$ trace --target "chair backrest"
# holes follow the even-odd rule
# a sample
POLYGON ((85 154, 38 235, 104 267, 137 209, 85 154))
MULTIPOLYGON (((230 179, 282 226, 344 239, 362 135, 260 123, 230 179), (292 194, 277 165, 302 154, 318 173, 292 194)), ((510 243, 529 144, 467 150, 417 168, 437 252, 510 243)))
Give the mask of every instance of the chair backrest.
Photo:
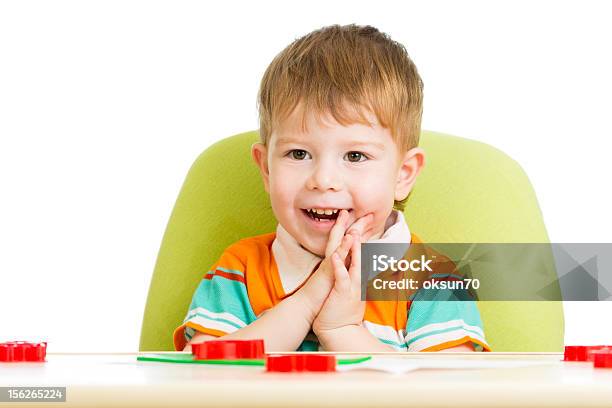
MULTIPOLYGON (((173 210, 162 242, 150 287, 141 331, 140 350, 173 350, 172 331, 182 322, 194 291, 203 275, 227 246, 241 238, 274 231, 277 225, 257 167, 250 158, 250 147, 258 138, 258 132, 252 131, 224 139, 206 149, 197 159, 189 171, 173 210)), ((426 242, 480 242, 485 243, 548 242, 548 237, 534 192, 527 177, 519 165, 502 152, 483 143, 424 130, 420 144, 427 153, 427 164, 411 194, 405 213, 410 229, 426 242)), ((494 351, 560 351, 563 346, 564 322, 561 302, 478 301, 488 341, 494 351)))

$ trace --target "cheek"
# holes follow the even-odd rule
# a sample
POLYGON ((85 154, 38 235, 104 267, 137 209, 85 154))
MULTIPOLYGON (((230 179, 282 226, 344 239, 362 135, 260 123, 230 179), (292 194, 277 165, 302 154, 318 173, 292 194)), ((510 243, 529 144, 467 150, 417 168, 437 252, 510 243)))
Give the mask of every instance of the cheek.
POLYGON ((356 207, 364 212, 377 211, 382 211, 393 206, 394 190, 384 183, 370 183, 372 184, 361 183, 356 189, 354 196, 353 194, 356 207))
POLYGON ((361 202, 365 206, 371 206, 376 207, 393 200, 395 189, 394 176, 387 168, 379 168, 361 172, 352 176, 351 188, 355 201, 361 202))
POLYGON ((299 175, 293 174, 296 173, 285 169, 278 168, 270 174, 274 174, 275 175, 270 177, 270 198, 274 206, 280 209, 281 208, 293 207, 295 200, 300 188, 300 180, 296 179, 299 175))
POLYGON ((273 206, 275 210, 282 209, 286 209, 293 200, 292 199, 294 196, 289 186, 281 182, 275 183, 271 182, 270 187, 270 199, 273 206))
POLYGON ((353 185, 352 194, 355 206, 358 211, 357 216, 361 216, 369 212, 374 212, 375 218, 375 224, 384 223, 388 214, 392 208, 395 194, 395 185, 393 182, 393 176, 387 170, 360 177, 353 185))

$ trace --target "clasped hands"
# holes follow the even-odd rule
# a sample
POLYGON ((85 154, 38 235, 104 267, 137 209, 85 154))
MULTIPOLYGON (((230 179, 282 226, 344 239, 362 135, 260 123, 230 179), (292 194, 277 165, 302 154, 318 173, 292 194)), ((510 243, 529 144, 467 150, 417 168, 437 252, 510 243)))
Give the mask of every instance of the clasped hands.
POLYGON ((312 324, 312 329, 319 339, 329 336, 343 328, 350 325, 360 326, 363 320, 365 309, 365 301, 361 301, 361 243, 368 240, 373 220, 373 214, 367 214, 356 220, 352 219, 347 210, 341 210, 335 224, 330 232, 324 258, 317 269, 309 279, 309 285, 310 299, 313 303, 312 308, 316 314, 312 324))

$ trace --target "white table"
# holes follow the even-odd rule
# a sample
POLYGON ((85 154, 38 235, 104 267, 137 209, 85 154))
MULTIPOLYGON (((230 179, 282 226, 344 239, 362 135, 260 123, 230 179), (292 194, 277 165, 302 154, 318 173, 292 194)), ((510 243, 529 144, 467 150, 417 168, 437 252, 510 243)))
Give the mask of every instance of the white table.
MULTIPOLYGON (((264 407, 309 406, 422 406, 466 407, 517 406, 612 406, 612 369, 594 369, 591 363, 561 362, 562 354, 552 353, 395 353, 391 355, 376 355, 376 358, 400 358, 415 359, 423 363, 442 362, 460 359, 474 361, 499 362, 510 365, 519 362, 543 364, 520 367, 506 367, 479 369, 422 369, 403 374, 392 374, 370 371, 359 371, 328 373, 287 374, 265 373, 263 367, 251 366, 225 366, 144 362, 135 361, 137 354, 48 354, 46 363, 0 363, 0 386, 67 386, 66 402, 37 404, 41 406, 151 407, 162 406, 190 407, 195 406, 260 406, 264 407)), ((24 407, 26 403, 0 403, 1 406, 24 407)))

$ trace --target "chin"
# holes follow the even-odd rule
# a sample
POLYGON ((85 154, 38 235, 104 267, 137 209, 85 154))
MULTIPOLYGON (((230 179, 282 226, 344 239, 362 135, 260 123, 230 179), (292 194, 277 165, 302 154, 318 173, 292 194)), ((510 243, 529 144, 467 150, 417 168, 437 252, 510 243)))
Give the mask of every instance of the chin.
POLYGON ((317 247, 317 246, 314 247, 310 245, 305 245, 300 243, 300 246, 306 250, 322 258, 324 258, 325 254, 325 246, 321 247, 317 247))

